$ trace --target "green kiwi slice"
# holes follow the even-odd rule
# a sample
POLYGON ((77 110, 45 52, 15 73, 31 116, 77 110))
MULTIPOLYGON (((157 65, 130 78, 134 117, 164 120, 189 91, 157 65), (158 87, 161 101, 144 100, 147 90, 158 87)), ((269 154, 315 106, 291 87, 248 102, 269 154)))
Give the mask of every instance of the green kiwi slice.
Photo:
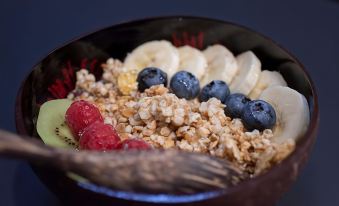
POLYGON ((57 100, 46 101, 40 108, 37 123, 37 131, 39 135, 45 144, 56 147, 67 148, 78 148, 78 142, 74 138, 72 133, 70 129, 67 125, 65 121, 65 114, 67 110, 72 103, 72 101, 68 99, 55 99, 57 100))
MULTIPOLYGON (((70 129, 67 125, 65 121, 65 114, 67 110, 72 103, 72 101, 68 99, 56 99, 58 100, 53 100, 45 102, 40 108, 37 123, 37 131, 39 135, 45 144, 56 147, 67 148, 73 148, 78 149, 78 142, 74 138, 72 133, 70 129)), ((79 182, 87 182, 86 179, 74 173, 67 172, 67 176, 72 179, 79 182)))

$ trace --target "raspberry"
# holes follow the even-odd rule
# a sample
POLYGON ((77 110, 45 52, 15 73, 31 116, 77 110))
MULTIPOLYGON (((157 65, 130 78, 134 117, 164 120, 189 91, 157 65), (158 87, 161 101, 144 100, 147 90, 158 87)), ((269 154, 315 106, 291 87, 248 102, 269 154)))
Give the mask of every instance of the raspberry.
POLYGON ((80 149, 95 150, 104 151, 111 150, 117 148, 119 141, 120 143, 120 138, 115 130, 111 125, 105 124, 102 122, 97 121, 88 126, 83 132, 82 136, 80 138, 80 143, 79 141, 80 149))
POLYGON ((118 144, 116 149, 121 149, 125 150, 132 149, 144 150, 151 149, 151 146, 149 144, 142 140, 134 139, 126 139, 118 144))
POLYGON ((81 101, 77 101, 73 102, 66 112, 65 118, 67 124, 70 128, 75 137, 76 140, 80 140, 79 139, 84 129, 89 125, 97 121, 102 122, 103 122, 103 119, 97 107, 84 100, 79 100, 81 101))

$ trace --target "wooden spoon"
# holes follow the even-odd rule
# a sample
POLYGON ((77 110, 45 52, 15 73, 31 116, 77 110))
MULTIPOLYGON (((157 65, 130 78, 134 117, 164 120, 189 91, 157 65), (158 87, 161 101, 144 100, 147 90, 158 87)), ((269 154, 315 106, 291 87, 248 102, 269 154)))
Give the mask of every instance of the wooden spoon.
POLYGON ((50 147, 35 139, 27 137, 21 137, 15 134, 0 130, 0 155, 27 160, 33 163, 48 165, 65 172, 72 172, 86 178, 96 184, 118 190, 149 193, 188 194, 213 190, 226 189, 237 184, 247 176, 226 160, 217 158, 207 155, 196 153, 183 152, 178 150, 146 150, 140 151, 136 150, 124 151, 97 152, 91 151, 80 151, 50 147))

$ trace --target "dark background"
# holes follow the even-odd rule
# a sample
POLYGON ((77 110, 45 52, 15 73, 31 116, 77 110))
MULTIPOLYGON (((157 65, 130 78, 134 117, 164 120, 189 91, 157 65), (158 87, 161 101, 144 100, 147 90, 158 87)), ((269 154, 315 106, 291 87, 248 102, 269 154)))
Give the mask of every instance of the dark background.
MULTIPOLYGON (((319 136, 308 164, 292 188, 282 199, 278 205, 282 206, 305 205, 324 206, 339 205, 339 160, 338 155, 339 137, 336 131, 338 123, 338 113, 337 108, 339 97, 338 87, 339 69, 339 2, 335 0, 314 0, 296 1, 292 0, 278 1, 256 1, 252 0, 224 1, 199 1, 195 0, 167 1, 162 0, 152 1, 133 1, 129 0, 113 1, 91 1, 87 0, 71 1, 62 0, 54 1, 13 0, 5 2, 1 0, 0 5, 0 67, 1 71, 0 80, 0 87, 3 93, 0 99, 0 127, 15 132, 14 115, 14 103, 17 91, 21 82, 32 66, 54 48, 80 35, 105 26, 128 20, 144 17, 181 14, 211 17, 235 22, 247 26, 267 35, 291 51, 306 67, 313 78, 318 89, 320 105, 321 120, 319 136)), ((57 199, 38 179, 27 164, 22 161, 17 161, 0 158, 0 206, 45 205, 59 205, 57 199)))

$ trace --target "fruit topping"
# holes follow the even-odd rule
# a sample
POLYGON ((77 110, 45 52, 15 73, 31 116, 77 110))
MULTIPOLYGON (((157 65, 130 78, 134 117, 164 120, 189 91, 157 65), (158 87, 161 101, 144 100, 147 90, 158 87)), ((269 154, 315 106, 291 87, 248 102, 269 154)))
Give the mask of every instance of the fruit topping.
POLYGON ((208 64, 207 70, 204 75, 201 81, 202 86, 212 81, 213 80, 219 79, 224 81, 228 84, 230 84, 235 76, 238 72, 238 67, 237 62, 232 52, 230 51, 225 47, 223 45, 215 44, 216 45, 208 46, 203 52, 208 64))
POLYGON ((167 75, 165 72, 158 68, 152 67, 147 67, 140 71, 137 77, 138 86, 138 90, 141 92, 142 92, 146 89, 150 88, 151 86, 163 84, 165 86, 167 86, 167 75))
POLYGON ((65 117, 67 125, 69 126, 76 139, 79 140, 80 136, 81 136, 84 129, 89 125, 97 121, 102 122, 103 122, 103 117, 102 117, 98 108, 92 104, 88 102, 83 100, 79 100, 72 103, 68 109, 67 109, 65 117))
POLYGON ((127 56, 124 61, 125 68, 129 71, 134 71, 138 72, 146 67, 155 67, 160 68, 167 73, 169 79, 177 70, 179 65, 179 55, 176 47, 173 46, 170 41, 162 40, 158 41, 154 41, 150 41, 140 45, 136 48, 129 54, 127 56))
POLYGON ((184 98, 188 100, 194 99, 199 93, 200 89, 200 85, 199 81, 192 73, 185 71, 178 71, 172 78, 170 82, 170 87, 172 91, 176 96, 180 98, 184 98))
POLYGON ((304 95, 295 90, 288 87, 280 86, 274 86, 268 88, 264 90, 259 98, 271 104, 275 110, 277 114, 277 121, 276 125, 273 129, 274 132, 273 141, 278 143, 282 143, 289 139, 296 140, 305 133, 308 127, 310 121, 310 117, 309 106, 307 101, 304 95))
POLYGON ((149 144, 142 140, 136 139, 126 139, 118 144, 117 149, 127 150, 132 149, 144 150, 151 149, 151 146, 149 144))
POLYGON ((37 131, 39 135, 45 144, 57 147, 74 148, 78 147, 78 142, 74 138, 73 134, 68 126, 65 122, 65 115, 66 111, 72 103, 72 101, 67 99, 56 99, 58 100, 53 100, 45 102, 40 108, 40 109, 37 121, 37 131))
POLYGON ((207 67, 207 63, 206 59, 201 51, 197 49, 187 45, 178 48, 179 56, 180 59, 178 71, 184 70, 190 72, 195 75, 198 79, 201 79, 206 72, 207 67))
POLYGON ((269 87, 281 85, 279 86, 287 86, 287 84, 283 77, 279 72, 275 71, 262 70, 260 74, 259 79, 257 83, 251 92, 250 91, 249 97, 252 99, 257 99, 264 90, 269 87))
POLYGON ((245 105, 245 106, 243 110, 242 119, 243 122, 245 127, 250 131, 256 129, 260 131, 262 131, 265 129, 272 129, 276 122, 276 115, 275 111, 272 106, 268 103, 262 100, 254 100, 249 102, 245 105))
POLYGON ((256 84, 259 78, 259 76, 261 72, 261 63, 260 61, 255 54, 251 51, 247 51, 240 54, 236 57, 238 67, 238 71, 236 75, 233 79, 229 86, 232 93, 241 93, 245 95, 247 95, 252 91, 256 84))
POLYGON ((214 97, 218 99, 222 102, 225 102, 226 98, 230 95, 230 91, 227 84, 223 81, 219 80, 214 80, 210 82, 210 83, 203 87, 200 93, 199 97, 199 101, 202 102, 208 101, 210 98, 214 97))
POLYGON ((230 95, 226 98, 226 99, 224 103, 226 106, 224 110, 226 115, 232 118, 240 118, 243 112, 245 105, 251 100, 244 95, 239 93, 235 93, 230 95))
POLYGON ((111 125, 105 124, 103 122, 97 121, 88 126, 83 132, 82 136, 81 136, 79 141, 80 145, 80 149, 93 150, 106 151, 114 149, 116 149, 119 142, 120 142, 120 138, 115 130, 111 125))

